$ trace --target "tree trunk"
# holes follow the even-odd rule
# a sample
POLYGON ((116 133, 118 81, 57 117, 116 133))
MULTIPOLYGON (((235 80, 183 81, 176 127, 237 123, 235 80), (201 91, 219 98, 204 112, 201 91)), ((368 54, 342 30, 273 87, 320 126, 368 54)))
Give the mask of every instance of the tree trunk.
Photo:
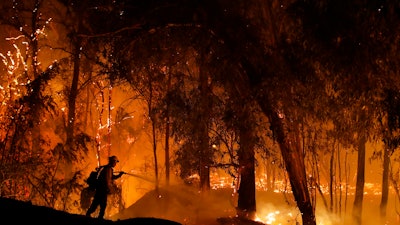
POLYGON ((254 147, 255 143, 251 126, 251 122, 247 119, 249 114, 244 110, 240 119, 241 123, 239 132, 240 140, 240 148, 238 152, 239 164, 239 169, 240 181, 238 193, 238 204, 237 211, 239 216, 242 217, 253 220, 256 218, 256 199, 255 172, 255 156, 254 147))
POLYGON ((258 101, 263 111, 268 117, 271 124, 271 128, 275 135, 283 157, 293 193, 295 199, 298 207, 302 215, 302 219, 303 225, 316 225, 316 221, 314 209, 312 205, 310 195, 308 189, 306 172, 304 160, 304 156, 302 152, 301 144, 296 125, 291 125, 290 128, 291 132, 289 132, 285 129, 285 125, 288 127, 290 125, 283 123, 289 121, 284 117, 280 116, 279 113, 274 111, 267 98, 260 98, 258 101))
MULTIPOLYGON (((33 75, 34 79, 37 79, 39 76, 39 67, 38 54, 39 50, 38 35, 37 31, 39 28, 39 23, 38 25, 40 14, 38 16, 39 10, 32 10, 32 17, 31 21, 32 31, 30 38, 31 55, 33 75)), ((36 106, 34 103, 33 113, 34 113, 33 117, 32 138, 32 148, 34 152, 39 152, 41 147, 40 138, 41 140, 40 119, 40 104, 37 103, 36 106)), ((40 6, 40 0, 35 0, 34 9, 38 9, 40 6)), ((34 93, 36 93, 35 99, 39 100, 40 96, 40 90, 34 90, 34 93)))
POLYGON ((153 153, 154 161, 155 179, 155 188, 157 191, 159 186, 158 171, 158 165, 157 148, 157 141, 156 134, 157 136, 156 129, 156 123, 153 117, 152 122, 152 131, 153 153))
POLYGON ((81 39, 82 38, 78 37, 74 44, 74 49, 73 58, 74 64, 73 73, 73 77, 71 86, 68 98, 68 114, 66 132, 67 133, 66 146, 71 149, 73 148, 72 143, 73 143, 74 135, 75 114, 75 110, 76 106, 75 104, 78 90, 78 84, 80 69, 80 57, 81 49, 80 51, 81 43, 81 39))
POLYGON ((170 182, 170 151, 169 147, 170 129, 170 121, 168 109, 169 108, 167 104, 167 112, 165 132, 165 165, 166 181, 166 185, 168 186, 170 182))
MULTIPOLYGON (((168 186, 170 182, 170 155, 169 157, 170 152, 169 148, 170 128, 170 117, 169 115, 170 101, 169 97, 167 97, 166 108, 166 114, 165 118, 166 122, 165 129, 165 160, 166 180, 166 185, 168 186)), ((170 91, 171 81, 171 73, 168 73, 167 93, 171 92, 170 91)))
MULTIPOLYGON (((71 155, 73 151, 75 122, 76 106, 76 99, 78 95, 78 86, 80 74, 81 52, 83 40, 79 35, 82 29, 82 14, 78 13, 78 28, 77 33, 73 34, 72 38, 73 46, 73 75, 68 97, 68 110, 66 130, 66 154, 69 159, 68 161, 73 160, 71 155)), ((81 9, 78 11, 82 12, 81 9)))
POLYGON ((390 156, 390 152, 392 152, 388 144, 385 144, 383 152, 383 166, 382 185, 382 193, 380 207, 380 216, 382 220, 385 219, 388 200, 389 186, 389 172, 390 156))
POLYGON ((149 90, 148 109, 148 113, 151 121, 152 133, 152 141, 153 153, 154 161, 155 181, 155 188, 158 192, 159 183, 158 174, 158 167, 157 148, 157 141, 156 134, 157 136, 156 128, 157 120, 156 122, 156 117, 153 112, 153 87, 152 83, 153 81, 153 77, 150 76, 149 83, 149 90))
POLYGON ((365 153, 366 155, 365 148, 366 140, 364 135, 363 134, 360 138, 358 146, 358 155, 357 170, 357 174, 356 189, 354 202, 353 207, 353 217, 355 224, 361 225, 362 210, 363 196, 365 180, 365 153))
POLYGON ((205 66, 203 64, 206 59, 205 54, 206 54, 203 50, 200 64, 199 79, 200 102, 199 111, 199 122, 198 126, 199 132, 198 131, 199 139, 198 137, 199 142, 200 166, 200 189, 204 191, 210 190, 210 165, 212 161, 212 152, 209 143, 209 120, 210 114, 208 110, 211 109, 209 97, 210 92, 208 82, 208 73, 204 70, 205 66))
POLYGON ((335 181, 335 177, 336 169, 334 166, 335 160, 335 148, 333 147, 332 149, 330 161, 330 166, 329 187, 329 192, 330 200, 329 211, 332 212, 333 212, 334 198, 333 193, 333 189, 335 181))

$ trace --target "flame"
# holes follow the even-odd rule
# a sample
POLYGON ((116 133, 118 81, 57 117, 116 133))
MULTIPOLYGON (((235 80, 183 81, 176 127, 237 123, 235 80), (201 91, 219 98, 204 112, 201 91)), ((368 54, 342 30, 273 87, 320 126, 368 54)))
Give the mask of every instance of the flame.
POLYGON ((256 221, 268 224, 272 224, 277 221, 276 216, 280 214, 280 211, 276 210, 278 211, 268 213, 264 216, 262 217, 264 218, 261 218, 257 216, 255 220, 256 221))

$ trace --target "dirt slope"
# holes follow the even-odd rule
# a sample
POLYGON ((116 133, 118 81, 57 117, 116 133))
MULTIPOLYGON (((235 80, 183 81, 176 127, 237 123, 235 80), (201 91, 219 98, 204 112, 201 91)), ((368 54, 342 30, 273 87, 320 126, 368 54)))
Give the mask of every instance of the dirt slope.
POLYGON ((145 218, 141 217, 115 221, 107 220, 102 220, 91 218, 81 215, 71 214, 45 207, 32 205, 31 203, 27 202, 18 201, 6 198, 0 198, 0 206, 1 224, 4 225, 27 224, 45 224, 68 225, 126 225, 130 224, 139 225, 182 225, 179 223, 163 219, 153 218, 145 218))

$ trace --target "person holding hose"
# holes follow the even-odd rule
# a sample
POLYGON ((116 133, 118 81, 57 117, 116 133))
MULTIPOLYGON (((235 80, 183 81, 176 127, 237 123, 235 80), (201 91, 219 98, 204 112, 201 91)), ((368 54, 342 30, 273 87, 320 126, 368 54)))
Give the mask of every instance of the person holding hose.
POLYGON ((118 175, 114 175, 114 168, 120 160, 115 156, 110 156, 108 164, 102 167, 98 178, 98 182, 96 188, 93 200, 85 215, 90 217, 93 212, 100 206, 100 209, 98 217, 100 219, 104 219, 104 216, 107 205, 107 197, 112 193, 113 187, 113 181, 121 177, 126 172, 121 171, 118 175))

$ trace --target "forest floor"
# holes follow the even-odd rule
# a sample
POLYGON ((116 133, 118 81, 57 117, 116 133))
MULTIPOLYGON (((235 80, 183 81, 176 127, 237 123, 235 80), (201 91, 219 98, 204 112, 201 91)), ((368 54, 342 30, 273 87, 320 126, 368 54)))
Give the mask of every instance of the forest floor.
POLYGON ((92 218, 82 215, 72 214, 52 209, 47 207, 32 205, 31 203, 5 198, 0 198, 1 225, 30 224, 43 224, 72 225, 126 225, 130 224, 139 225, 180 225, 180 223, 156 218, 134 218, 123 220, 114 221, 108 220, 103 220, 92 218))

